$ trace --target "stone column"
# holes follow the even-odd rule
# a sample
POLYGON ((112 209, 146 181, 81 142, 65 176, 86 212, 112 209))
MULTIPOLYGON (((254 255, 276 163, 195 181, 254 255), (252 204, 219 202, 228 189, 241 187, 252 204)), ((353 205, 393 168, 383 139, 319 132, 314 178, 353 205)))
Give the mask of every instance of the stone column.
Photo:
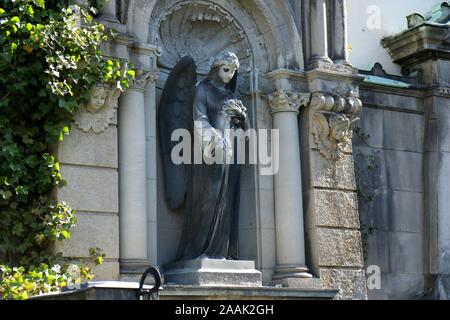
POLYGON ((159 72, 155 70, 151 72, 150 78, 146 88, 145 103, 146 131, 146 163, 147 169, 146 173, 147 189, 147 227, 148 231, 147 235, 148 251, 148 256, 149 262, 153 265, 157 265, 157 183, 157 169, 156 158, 157 152, 157 138, 156 129, 157 125, 156 120, 156 82, 159 76, 159 72))
POLYGON ((311 68, 315 68, 319 66, 324 63, 332 63, 331 59, 328 56, 328 44, 326 0, 311 0, 310 14, 311 36, 310 43, 311 41, 311 54, 309 64, 311 68))
POLYGON ((119 187, 120 193, 119 204, 120 238, 120 265, 122 274, 142 273, 149 264, 147 252, 147 202, 146 161, 145 104, 145 88, 152 74, 140 72, 131 84, 129 89, 122 95, 120 102, 118 123, 119 131, 119 187))
POLYGON ((346 0, 334 0, 333 4, 331 17, 332 17, 332 21, 331 25, 333 29, 331 31, 333 36, 332 39, 332 43, 330 44, 332 51, 332 58, 334 62, 341 64, 348 64, 347 45, 347 33, 346 10, 346 0))
POLYGON ((279 90, 269 97, 273 119, 273 128, 279 130, 279 156, 274 157, 280 162, 274 166, 280 170, 274 176, 275 216, 276 234, 276 255, 277 263, 273 280, 286 286, 295 286, 295 280, 299 278, 312 278, 305 265, 305 251, 302 194, 302 184, 300 164, 300 154, 298 132, 298 115, 300 106, 309 102, 309 94, 298 94, 279 90))
POLYGON ((107 0, 109 1, 105 1, 102 7, 101 12, 101 19, 109 20, 114 22, 118 22, 116 6, 116 0, 107 0))

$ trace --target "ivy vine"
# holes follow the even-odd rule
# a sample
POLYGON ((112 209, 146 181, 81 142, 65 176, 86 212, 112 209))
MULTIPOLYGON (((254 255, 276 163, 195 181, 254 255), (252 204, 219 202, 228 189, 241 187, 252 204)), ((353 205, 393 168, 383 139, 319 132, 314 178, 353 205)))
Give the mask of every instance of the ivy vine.
MULTIPOLYGON (((74 212, 67 203, 56 201, 54 190, 65 185, 57 160, 51 152, 52 148, 69 134, 73 115, 81 104, 87 103, 92 86, 99 83, 125 90, 135 73, 125 61, 103 59, 100 45, 113 37, 114 33, 95 21, 91 16, 97 12, 94 7, 78 6, 72 1, 42 0, 3 0, 0 5, 0 263, 3 274, 0 280, 0 297, 5 295, 5 276, 10 272, 24 274, 36 274, 36 270, 51 270, 54 257, 51 252, 52 242, 70 237, 70 230, 76 223, 74 212)), ((21 298, 23 292, 19 291, 6 297, 21 298)))

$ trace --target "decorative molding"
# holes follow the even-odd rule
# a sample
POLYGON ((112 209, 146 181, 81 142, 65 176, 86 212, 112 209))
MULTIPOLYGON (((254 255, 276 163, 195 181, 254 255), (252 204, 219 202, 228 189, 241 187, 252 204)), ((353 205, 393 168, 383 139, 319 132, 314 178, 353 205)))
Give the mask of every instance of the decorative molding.
POLYGON ((159 78, 159 71, 157 70, 145 71, 138 69, 135 78, 130 82, 129 89, 130 90, 136 90, 145 92, 145 88, 149 81, 153 83, 156 82, 159 78))
POLYGON ((163 48, 164 53, 158 60, 160 66, 170 69, 184 56, 189 55, 195 60, 198 74, 206 75, 210 69, 210 58, 214 56, 219 52, 226 49, 236 53, 241 63, 241 71, 250 70, 252 53, 250 43, 246 35, 246 31, 232 14, 222 7, 214 2, 202 0, 187 0, 181 1, 169 0, 153 12, 149 27, 151 31, 150 37, 155 45, 163 48))
POLYGON ((269 105, 270 103, 271 113, 274 114, 280 112, 293 112, 298 113, 301 106, 307 106, 310 101, 310 93, 299 93, 287 91, 279 89, 269 96, 268 94, 269 105))
MULTIPOLYGON (((75 114, 74 118, 74 122, 77 127, 84 132, 92 131, 97 134, 104 132, 108 128, 109 124, 113 123, 114 119, 118 106, 118 100, 121 93, 120 89, 114 89, 103 87, 103 89, 106 93, 106 99, 102 105, 98 105, 97 108, 92 109, 89 105, 87 106, 82 105, 79 111, 75 114)), ((91 92, 91 99, 97 89, 99 91, 99 87, 94 87, 91 92)))
POLYGON ((345 152, 350 150, 353 131, 356 125, 360 121, 359 116, 362 110, 362 103, 360 99, 352 96, 346 97, 338 95, 333 95, 317 92, 312 94, 310 106, 313 111, 312 116, 312 128, 311 132, 314 142, 320 153, 326 158, 330 160, 339 160, 345 152))

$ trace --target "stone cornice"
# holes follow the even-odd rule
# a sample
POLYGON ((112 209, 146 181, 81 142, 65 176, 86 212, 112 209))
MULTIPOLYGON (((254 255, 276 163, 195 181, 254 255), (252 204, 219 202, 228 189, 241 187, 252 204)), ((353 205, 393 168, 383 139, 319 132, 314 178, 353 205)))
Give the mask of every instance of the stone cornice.
POLYGON ((128 46, 136 53, 143 55, 152 56, 152 55, 161 56, 162 52, 163 49, 161 47, 144 43, 134 42, 128 46))
POLYGON ((304 80, 305 78, 305 73, 306 72, 287 69, 278 69, 270 72, 266 74, 267 79, 275 80, 292 78, 296 78, 304 80))
POLYGON ((339 81, 348 81, 348 79, 352 79, 355 83, 359 83, 363 81, 364 77, 357 73, 357 69, 354 69, 355 73, 342 72, 337 69, 315 69, 307 71, 303 71, 284 69, 278 69, 267 73, 266 78, 270 80, 290 79, 295 80, 304 81, 318 79, 323 79, 339 81))
POLYGON ((391 56, 394 62, 404 63, 405 61, 426 51, 433 51, 440 52, 443 54, 450 55, 450 44, 446 43, 449 31, 449 26, 445 25, 422 24, 422 25, 407 30, 399 34, 382 40, 382 44, 387 50, 391 56))
POLYGON ((417 98, 425 98, 425 92, 428 87, 423 89, 417 88, 403 88, 393 87, 379 84, 364 82, 359 85, 360 90, 378 92, 380 93, 391 94, 399 96, 403 96, 417 98))
POLYGON ((312 81, 318 79, 333 80, 337 82, 349 82, 349 81, 355 85, 357 85, 364 81, 364 76, 357 73, 352 74, 348 73, 345 73, 334 70, 314 69, 306 72, 306 77, 308 81, 312 81))

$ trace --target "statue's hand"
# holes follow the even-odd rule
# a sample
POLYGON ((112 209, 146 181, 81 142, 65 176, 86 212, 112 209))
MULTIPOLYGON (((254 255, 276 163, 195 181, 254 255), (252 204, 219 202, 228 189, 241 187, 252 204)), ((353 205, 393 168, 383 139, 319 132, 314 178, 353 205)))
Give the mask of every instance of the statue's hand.
POLYGON ((209 158, 214 158, 216 154, 216 149, 222 151, 224 155, 226 155, 230 156, 232 153, 232 147, 228 140, 223 138, 222 137, 217 135, 218 136, 212 136, 210 141, 206 146, 204 150, 205 156, 209 158))
POLYGON ((228 101, 227 102, 227 106, 226 104, 225 112, 229 115, 234 118, 239 118, 237 119, 245 120, 246 118, 246 109, 243 105, 241 100, 233 99, 228 101))

